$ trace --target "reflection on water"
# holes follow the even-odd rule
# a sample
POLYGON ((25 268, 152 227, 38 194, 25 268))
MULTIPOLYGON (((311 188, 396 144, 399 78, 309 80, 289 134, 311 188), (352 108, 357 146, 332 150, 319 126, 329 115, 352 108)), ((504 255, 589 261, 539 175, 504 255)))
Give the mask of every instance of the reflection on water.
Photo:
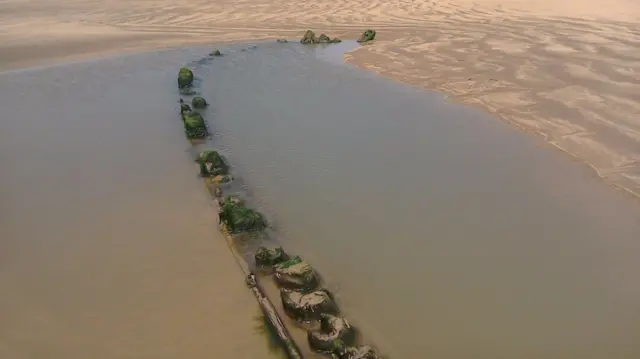
MULTIPOLYGON (((527 137, 474 110, 443 102, 439 97, 383 80, 373 75, 330 63, 336 54, 297 44, 270 43, 252 47, 241 45, 223 49, 225 56, 193 63, 211 107, 206 112, 215 134, 211 142, 228 156, 247 193, 268 216, 286 249, 304 256, 319 269, 350 319, 363 329, 365 336, 393 358, 637 359, 640 355, 640 284, 635 277, 640 269, 640 206, 591 177, 590 172, 527 137)), ((223 316, 230 306, 246 298, 224 296, 238 282, 209 284, 229 274, 230 262, 211 258, 214 225, 206 197, 176 116, 175 70, 209 50, 167 52, 81 63, 74 67, 45 69, 35 72, 0 74, 0 146, 2 226, 1 258, 0 341, 2 348, 31 348, 32 357, 69 357, 69 353, 102 353, 108 358, 126 357, 131 353, 148 353, 147 357, 199 355, 216 351, 206 340, 226 333, 252 332, 251 312, 246 327, 223 316)))
MULTIPOLYGON (((636 202, 594 180, 589 171, 495 120, 473 110, 441 101, 440 97, 386 81, 366 73, 316 60, 319 50, 298 45, 272 43, 251 51, 229 51, 229 55, 200 70, 204 92, 211 101, 210 118, 216 134, 212 143, 226 153, 261 208, 269 215, 287 248, 303 255, 319 268, 331 288, 336 290, 347 315, 364 329, 365 335, 393 357, 463 359, 471 358, 572 359, 608 358, 633 359, 640 357, 640 285, 634 276, 640 269, 640 208, 636 202)), ((321 59, 334 56, 320 51, 321 59)))

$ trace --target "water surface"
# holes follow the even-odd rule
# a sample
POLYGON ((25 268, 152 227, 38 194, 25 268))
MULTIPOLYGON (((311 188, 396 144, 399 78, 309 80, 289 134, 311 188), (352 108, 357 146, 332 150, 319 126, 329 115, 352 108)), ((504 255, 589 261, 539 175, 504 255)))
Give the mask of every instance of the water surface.
POLYGON ((228 156, 236 173, 255 196, 257 205, 268 214, 287 249, 305 255, 322 273, 330 288, 335 290, 346 313, 386 353, 396 358, 470 359, 475 358, 565 359, 640 358, 640 284, 635 276, 640 270, 640 207, 637 202, 601 183, 585 168, 539 142, 475 110, 443 101, 440 96, 393 83, 368 73, 318 60, 318 50, 296 44, 272 44, 248 50, 243 47, 226 49, 228 55, 199 70, 205 95, 214 104, 208 111, 216 135, 212 142, 228 156))

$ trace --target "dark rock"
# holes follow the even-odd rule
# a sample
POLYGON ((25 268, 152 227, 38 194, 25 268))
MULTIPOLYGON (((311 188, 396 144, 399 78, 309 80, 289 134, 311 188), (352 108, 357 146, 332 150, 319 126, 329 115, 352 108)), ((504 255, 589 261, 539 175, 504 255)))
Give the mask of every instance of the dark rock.
POLYGON ((199 96, 197 96, 192 99, 192 106, 197 109, 202 109, 207 107, 208 105, 208 104, 204 98, 199 96))
POLYGON ((320 43, 331 43, 331 39, 326 35, 323 33, 317 38, 317 42, 320 43))
POLYGON ((268 223, 262 214, 252 209, 248 208, 240 201, 236 201, 231 197, 226 199, 221 207, 219 215, 220 222, 224 224, 230 233, 235 233, 257 231, 261 230, 267 227, 268 223))
POLYGON ((338 358, 343 359, 377 359, 380 357, 376 353, 374 349, 369 346, 364 346, 352 347, 348 347, 344 350, 338 354, 338 358))
POLYGON ((227 163, 221 155, 217 151, 213 150, 208 150, 201 152, 197 160, 197 161, 200 166, 200 175, 204 177, 211 177, 221 175, 227 175, 229 172, 229 167, 227 163))
POLYGON ((217 49, 216 49, 210 53, 209 56, 213 56, 217 57, 222 56, 222 53, 217 49))
POLYGON ((321 327, 320 331, 309 331, 307 337, 311 348, 317 351, 328 353, 338 353, 343 351, 355 341, 355 330, 350 325, 345 318, 339 317, 329 314, 321 314, 320 317, 321 327))
POLYGON ((320 319, 321 314, 338 314, 338 309, 335 303, 327 291, 323 289, 323 290, 314 291, 306 294, 281 288, 281 296, 283 307, 287 313, 296 319, 307 321, 320 319))
POLYGON ((310 30, 307 30, 300 42, 303 44, 313 44, 317 43, 318 40, 314 32, 310 30))
POLYGON ((181 112, 182 114, 191 112, 192 111, 189 105, 184 103, 182 103, 181 106, 181 112))
POLYGON ((280 43, 288 43, 288 40, 284 39, 277 39, 277 42, 280 43))
POLYGON ((193 139, 201 139, 207 137, 208 133, 204 120, 200 114, 196 112, 192 111, 190 112, 182 114, 184 122, 185 131, 188 138, 193 139))
POLYGON ((184 99, 180 98, 179 102, 182 104, 184 103, 184 99))
POLYGON ((288 257, 281 247, 277 247, 269 249, 265 247, 259 247, 256 252, 254 257, 257 266, 262 267, 269 267, 285 261, 288 257))
POLYGON ((298 256, 297 256, 275 266, 275 278, 278 284, 283 287, 289 289, 301 291, 307 291, 315 289, 318 285, 318 277, 315 271, 308 263, 304 261, 298 256))
POLYGON ((376 31, 371 29, 368 29, 363 33, 357 41, 357 42, 361 43, 370 41, 374 40, 376 35, 376 31))
POLYGON ((182 68, 179 70, 178 79, 178 85, 180 89, 186 88, 192 84, 194 78, 193 73, 190 69, 186 68, 182 68))

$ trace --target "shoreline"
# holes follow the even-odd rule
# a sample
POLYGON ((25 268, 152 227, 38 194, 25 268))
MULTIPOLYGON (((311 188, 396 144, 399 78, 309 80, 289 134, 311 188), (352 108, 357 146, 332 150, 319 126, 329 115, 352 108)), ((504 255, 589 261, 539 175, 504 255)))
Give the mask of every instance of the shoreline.
MULTIPOLYGON (((427 65, 430 59, 416 69, 411 47, 425 47, 420 53, 433 45, 436 52, 441 42, 436 35, 431 41, 422 37, 409 41, 395 33, 401 30, 379 26, 379 36, 374 42, 345 53, 344 62, 373 73, 424 90, 438 92, 447 100, 480 109, 513 128, 531 135, 566 154, 568 159, 581 162, 606 184, 640 200, 640 122, 633 118, 633 112, 640 109, 640 102, 634 104, 632 88, 640 90, 640 78, 631 81, 623 91, 630 93, 631 98, 626 99, 612 87, 612 94, 607 97, 615 101, 613 110, 598 104, 606 101, 584 85, 555 85, 545 90, 538 80, 531 89, 516 82, 531 80, 533 74, 517 75, 520 79, 505 76, 494 68, 504 66, 504 59, 499 66, 494 62, 471 63, 448 58, 466 70, 448 70, 449 65, 438 63, 430 70, 427 65), (614 111, 625 120, 619 124, 605 116, 606 111, 614 111), (536 101, 530 100, 535 87, 539 87, 536 101), (556 97, 567 103, 574 102, 569 106, 559 103, 556 97), (560 117, 563 113, 570 114, 573 119, 560 117), (422 45, 416 45, 418 39, 422 45)), ((226 34, 202 33, 189 29, 182 33, 156 31, 124 30, 118 27, 102 26, 94 31, 100 32, 101 44, 94 44, 91 39, 61 38, 51 42, 36 42, 19 46, 11 42, 0 47, 5 54, 19 48, 44 48, 37 60, 31 60, 33 53, 26 50, 0 62, 0 72, 20 71, 81 61, 190 47, 211 46, 218 44, 272 40, 283 37, 296 40, 305 32, 304 28, 249 29, 226 34)), ((321 26, 317 28, 344 39, 356 38, 359 31, 351 27, 335 26, 330 29, 321 26)), ((450 46, 456 51, 475 46, 466 39, 465 44, 452 45, 451 41, 445 42, 440 46, 450 46)), ((570 21, 585 24, 585 20, 555 17, 536 21, 570 21)), ((496 56, 512 53, 520 56, 520 49, 508 49, 496 56)), ((528 63, 529 69, 518 68, 516 72, 532 70, 535 66, 528 63)), ((416 30, 407 25, 407 32, 417 34, 416 30)), ((537 18, 527 16, 521 17, 531 22, 537 18)), ((485 55, 494 56, 489 50, 484 50, 485 55)), ((464 55, 478 58, 480 54, 464 55)), ((446 56, 438 55, 441 62, 446 56)))

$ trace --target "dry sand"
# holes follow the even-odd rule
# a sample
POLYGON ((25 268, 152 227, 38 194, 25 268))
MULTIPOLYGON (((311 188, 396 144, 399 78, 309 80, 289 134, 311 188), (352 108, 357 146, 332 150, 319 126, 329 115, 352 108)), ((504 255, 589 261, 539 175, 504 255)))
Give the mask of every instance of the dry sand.
POLYGON ((332 1, 206 0, 142 1, 0 0, 0 68, 14 68, 111 53, 163 48, 201 43, 281 37, 298 38, 304 29, 310 28, 345 37, 354 37, 365 28, 372 27, 379 31, 377 42, 346 55, 347 61, 400 81, 452 95, 452 99, 481 107, 523 130, 542 135, 546 141, 589 165, 609 183, 640 196, 640 3, 633 0, 512 0, 370 1, 354 0, 332 1))
MULTIPOLYGON (((178 0, 85 0, 0 0, 0 70, 33 66, 109 54, 215 42, 283 37, 298 38, 307 27, 343 38, 355 38, 365 27, 378 29, 378 40, 345 56, 347 61, 395 79, 425 88, 442 90, 454 100, 479 106, 526 131, 540 134, 550 143, 591 165, 607 182, 640 196, 640 4, 632 0, 520 0, 364 1, 178 0)), ((228 307, 252 308, 251 299, 237 282, 218 279, 228 275, 240 275, 229 256, 220 254, 222 246, 208 243, 213 224, 203 221, 202 240, 185 249, 183 243, 168 243, 157 252, 173 254, 162 260, 192 263, 180 273, 169 267, 157 273, 131 277, 131 286, 153 281, 156 275, 172 281, 185 280, 185 297, 176 302, 160 298, 148 313, 107 313, 112 306, 103 302, 102 324, 91 319, 90 313, 76 324, 64 316, 82 309, 90 292, 72 300, 64 296, 65 290, 73 291, 74 283, 58 282, 50 303, 36 300, 39 293, 29 286, 31 272, 26 261, 0 267, 1 298, 0 327, 0 352, 3 358, 69 357, 74 353, 103 353, 105 358, 176 357, 183 354, 206 352, 202 344, 208 341, 221 357, 243 346, 256 346, 259 340, 241 336, 254 325, 248 315, 228 321, 228 307), (173 328, 151 335, 153 327, 166 325, 158 320, 127 326, 121 322, 123 317, 153 316, 175 309, 168 318, 173 328), (229 293, 239 293, 234 299, 221 297, 199 282, 219 280, 229 293), (200 315, 219 316, 227 327, 226 331, 212 331, 200 315), (94 342, 98 336, 121 334, 104 343, 94 342), (172 342, 189 332, 177 345, 162 347, 157 344, 172 342), (152 349, 140 353, 140 340, 152 349), (209 261, 211 252, 218 252, 216 261, 209 261), (195 250, 202 255, 190 259, 195 250), (63 337, 72 333, 75 340, 63 337)), ((41 258, 44 267, 56 248, 52 245, 49 252, 28 254, 41 258)), ((104 258, 93 263, 92 271, 104 271, 110 263, 104 258)), ((90 259, 70 258, 70 265, 79 266, 90 259)), ((110 276, 109 272, 87 272, 87 276, 110 276)), ((160 292, 149 284, 149 299, 160 292)), ((94 251, 114 249, 104 245, 94 251)), ((133 250, 145 253, 146 245, 133 250)), ((143 299, 130 297, 133 304, 143 299)))

